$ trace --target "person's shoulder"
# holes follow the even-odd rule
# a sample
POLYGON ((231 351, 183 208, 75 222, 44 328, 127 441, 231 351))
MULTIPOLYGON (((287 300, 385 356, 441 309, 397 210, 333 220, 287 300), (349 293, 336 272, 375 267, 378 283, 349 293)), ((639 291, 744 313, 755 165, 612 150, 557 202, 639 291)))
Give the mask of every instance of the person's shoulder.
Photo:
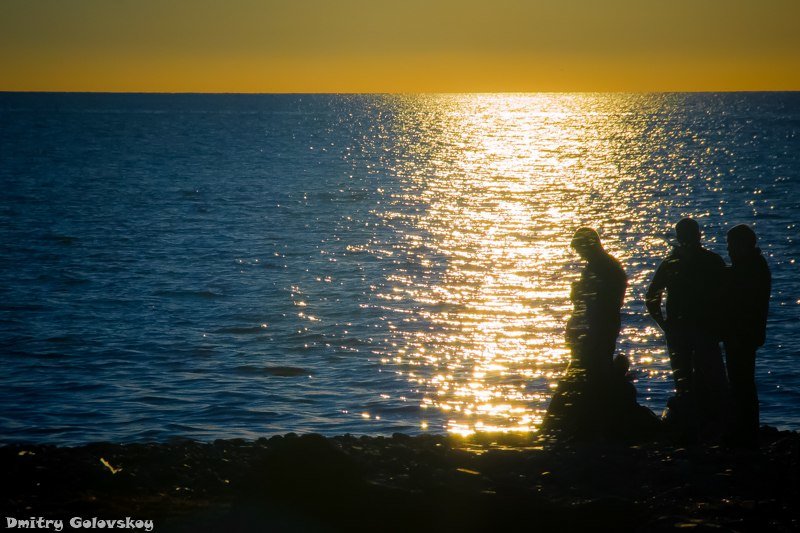
POLYGON ((615 257, 609 254, 606 254, 608 262, 613 266, 613 268, 620 270, 624 270, 620 261, 615 257))
POLYGON ((681 262, 683 258, 678 248, 677 247, 673 247, 664 259, 658 264, 657 270, 666 271, 673 269, 677 269, 681 262))
POLYGON ((625 270, 620 261, 612 257, 615 272, 617 277, 621 283, 627 283, 628 276, 625 270))
POLYGON ((705 262, 712 266, 723 268, 727 265, 724 260, 719 254, 705 248, 701 248, 701 254, 705 262))
POLYGON ((769 267, 769 263, 768 262, 762 253, 759 253, 756 260, 757 269, 761 272, 763 276, 771 278, 771 271, 769 267))
POLYGON ((617 275, 622 277, 627 278, 625 271, 620 261, 612 255, 605 253, 604 261, 603 261, 605 269, 617 275))
POLYGON ((769 269, 769 265, 767 260, 763 253, 759 250, 756 261, 759 266, 764 268, 768 270, 769 269))

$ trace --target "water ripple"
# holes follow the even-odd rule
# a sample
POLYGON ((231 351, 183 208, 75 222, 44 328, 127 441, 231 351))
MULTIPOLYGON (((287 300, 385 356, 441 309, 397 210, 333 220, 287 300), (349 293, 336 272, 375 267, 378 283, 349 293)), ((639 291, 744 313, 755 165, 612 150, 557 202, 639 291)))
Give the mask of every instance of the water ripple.
POLYGON ((631 358, 641 402, 660 412, 671 390, 664 343, 644 311, 644 290, 669 241, 671 224, 686 214, 701 220, 709 246, 724 256, 724 229, 740 221, 754 225, 775 277, 768 343, 759 353, 758 378, 765 422, 796 427, 800 386, 793 335, 800 313, 797 213, 800 209, 800 98, 797 93, 609 95, 604 94, 355 96, 44 95, 0 94, 0 331, 4 369, 0 382, 0 439, 60 442, 163 440, 178 436, 203 439, 301 431, 369 433, 535 429, 568 358, 562 332, 571 309, 567 294, 579 268, 567 245, 574 228, 594 225, 630 275, 619 348, 631 358))

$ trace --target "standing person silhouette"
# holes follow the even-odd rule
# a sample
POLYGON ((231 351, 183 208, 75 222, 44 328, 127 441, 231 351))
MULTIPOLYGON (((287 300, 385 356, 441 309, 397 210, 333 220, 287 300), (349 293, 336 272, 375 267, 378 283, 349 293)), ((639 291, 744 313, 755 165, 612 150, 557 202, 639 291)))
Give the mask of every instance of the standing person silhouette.
POLYGON ((613 358, 622 321, 620 315, 627 284, 627 277, 620 263, 604 250, 597 231, 584 226, 575 232, 570 245, 586 263, 578 281, 573 283, 570 297, 574 307, 573 312, 566 326, 566 341, 572 356, 567 374, 559 383, 542 425, 542 432, 567 435, 577 438, 640 438, 655 432, 658 420, 650 410, 637 404, 635 387, 626 380, 628 360, 621 356, 613 358))
POLYGON ((722 430, 721 426, 727 393, 727 385, 720 347, 721 301, 725 263, 719 255, 702 247, 700 227, 694 219, 684 218, 675 225, 677 244, 669 255, 658 267, 646 292, 646 309, 665 334, 678 399, 693 405, 692 417, 706 435, 715 438, 722 430), (663 313, 661 303, 666 291, 666 318, 663 313))
POLYGON ((756 235, 750 227, 744 224, 733 227, 727 234, 728 253, 732 264, 727 270, 725 289, 726 317, 723 335, 729 383, 733 402, 733 421, 730 442, 735 445, 750 448, 757 448, 758 442, 759 412, 758 399, 754 376, 756 350, 765 343, 767 318, 771 286, 771 274, 767 263, 756 244, 756 235))
POLYGON ((627 277, 620 263, 603 249, 599 236, 595 230, 583 226, 576 231, 570 245, 586 263, 579 280, 573 284, 571 297, 574 307, 573 314, 567 325, 566 340, 572 351, 573 360, 578 366, 586 371, 588 382, 601 382, 610 375, 617 340, 621 325, 620 313, 627 284, 627 277))

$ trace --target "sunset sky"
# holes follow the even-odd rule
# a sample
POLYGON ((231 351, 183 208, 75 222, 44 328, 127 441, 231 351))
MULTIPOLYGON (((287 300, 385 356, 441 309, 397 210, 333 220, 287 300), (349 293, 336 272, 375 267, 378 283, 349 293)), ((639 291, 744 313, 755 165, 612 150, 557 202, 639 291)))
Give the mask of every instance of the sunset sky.
POLYGON ((405 0, 392 2, 372 0, 0 0, 0 90, 192 92, 460 92, 519 91, 800 90, 800 0, 405 0))

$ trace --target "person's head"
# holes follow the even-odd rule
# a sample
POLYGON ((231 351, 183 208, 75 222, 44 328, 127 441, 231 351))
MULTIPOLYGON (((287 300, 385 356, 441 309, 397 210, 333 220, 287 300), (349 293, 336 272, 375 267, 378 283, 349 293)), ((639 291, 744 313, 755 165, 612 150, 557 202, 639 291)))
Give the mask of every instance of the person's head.
POLYGON ((756 235, 750 227, 744 224, 740 224, 730 229, 727 234, 727 247, 729 256, 734 263, 741 258, 751 254, 756 250, 756 244, 757 240, 756 235))
POLYGON ((614 370, 618 375, 625 376, 628 372, 630 368, 630 361, 626 355, 619 354, 614 357, 612 361, 612 365, 614 370))
POLYGON ((584 259, 588 259, 599 251, 602 251, 602 246, 599 235, 594 229, 586 227, 580 227, 575 233, 571 242, 571 247, 584 259))
POLYGON ((686 246, 696 245, 700 243, 701 235, 699 224, 694 219, 688 218, 683 218, 675 226, 675 230, 677 239, 680 244, 686 246))

